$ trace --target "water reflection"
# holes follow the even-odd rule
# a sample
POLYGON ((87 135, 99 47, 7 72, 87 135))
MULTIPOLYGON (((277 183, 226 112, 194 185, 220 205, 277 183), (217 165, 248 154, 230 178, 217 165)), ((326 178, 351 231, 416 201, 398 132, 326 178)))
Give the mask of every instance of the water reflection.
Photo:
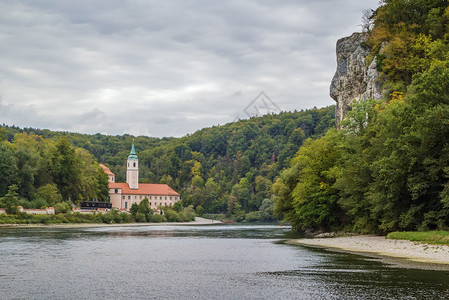
POLYGON ((183 226, 103 227, 93 228, 18 228, 0 229, 0 248, 2 255, 0 266, 0 287, 3 299, 34 299, 53 298, 64 299, 87 298, 112 299, 233 299, 237 298, 262 299, 438 299, 449 298, 449 276, 447 272, 402 268, 386 264, 382 260, 285 244, 281 241, 291 238, 289 228, 271 225, 263 226, 243 226, 233 225, 183 226))
POLYGON ((25 240, 32 242, 33 240, 40 241, 44 239, 54 239, 58 240, 87 238, 92 239, 106 237, 143 237, 147 238, 156 237, 185 237, 230 238, 285 239, 298 238, 302 236, 291 232, 289 226, 269 225, 249 225, 245 226, 237 225, 220 225, 194 226, 178 226, 172 225, 162 226, 158 226, 110 227, 74 228, 55 227, 19 228, 0 228, 0 237, 1 241, 5 241, 9 238, 15 238, 20 237, 25 240))

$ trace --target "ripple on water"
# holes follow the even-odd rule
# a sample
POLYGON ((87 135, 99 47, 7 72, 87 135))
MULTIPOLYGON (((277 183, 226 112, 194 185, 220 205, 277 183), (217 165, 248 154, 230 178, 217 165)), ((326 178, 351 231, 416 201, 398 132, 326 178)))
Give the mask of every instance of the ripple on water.
POLYGON ((171 226, 113 227, 70 229, 56 228, 26 228, 0 232, 1 262, 0 287, 3 299, 93 299, 234 299, 238 298, 263 299, 442 299, 449 296, 449 275, 444 272, 393 267, 378 260, 355 255, 330 252, 324 250, 289 245, 278 242, 288 238, 289 229, 277 226, 250 226, 226 225, 222 226, 171 226))

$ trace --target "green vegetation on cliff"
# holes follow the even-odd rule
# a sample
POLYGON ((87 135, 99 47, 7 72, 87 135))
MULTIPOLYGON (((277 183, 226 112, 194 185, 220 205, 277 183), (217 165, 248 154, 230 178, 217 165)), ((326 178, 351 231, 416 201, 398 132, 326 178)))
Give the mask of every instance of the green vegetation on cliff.
POLYGON ((407 87, 411 82, 414 74, 421 73, 428 70, 434 62, 448 60, 449 42, 449 8, 446 0, 383 0, 381 6, 373 13, 374 27, 369 33, 367 44, 372 50, 371 59, 376 59, 378 69, 382 72, 392 91, 400 91, 405 92, 407 87))
POLYGON ((354 104, 343 123, 344 129, 340 131, 332 130, 320 139, 307 141, 298 152, 288 169, 282 172, 274 185, 276 196, 275 211, 278 217, 288 219, 298 230, 347 230, 363 232, 389 232, 397 230, 428 230, 449 228, 449 74, 448 47, 449 37, 447 1, 426 1, 388 0, 374 13, 374 25, 367 44, 371 46, 387 87, 393 92, 384 99, 377 102, 373 100, 354 104))

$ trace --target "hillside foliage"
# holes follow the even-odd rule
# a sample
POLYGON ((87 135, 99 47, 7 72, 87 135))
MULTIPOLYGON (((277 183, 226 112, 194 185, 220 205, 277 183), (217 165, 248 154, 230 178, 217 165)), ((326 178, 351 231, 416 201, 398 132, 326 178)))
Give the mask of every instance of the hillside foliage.
POLYGON ((376 59, 377 67, 383 74, 391 91, 400 91, 405 92, 414 74, 427 71, 435 61, 446 61, 449 57, 449 8, 446 0, 383 0, 381 5, 371 16, 374 20, 374 28, 370 31, 367 44, 371 49, 371 60, 376 59))
POLYGON ((95 198, 101 201, 108 201, 108 178, 90 153, 84 149, 74 147, 68 139, 60 137, 54 140, 46 139, 31 133, 19 132, 10 137, 11 128, 0 127, 0 199, 2 207, 8 207, 12 202, 16 202, 26 208, 41 208, 47 206, 55 206, 64 201, 78 203, 95 198))
MULTIPOLYGON (((95 160, 108 166, 116 175, 116 182, 125 182, 126 160, 133 142, 139 159, 140 183, 166 183, 181 194, 182 201, 184 206, 192 205, 200 213, 226 213, 237 218, 243 218, 245 213, 257 211, 253 218, 269 220, 273 218, 272 210, 271 189, 273 182, 283 168, 288 167, 291 159, 306 138, 322 136, 329 128, 335 127, 334 106, 324 108, 268 115, 203 129, 182 138, 153 138, 141 136, 135 137, 129 135, 117 136, 109 136, 100 134, 90 135, 28 128, 4 127, 4 139, 11 142, 4 142, 4 147, 11 149, 9 153, 12 160, 17 160, 18 152, 13 151, 18 139, 23 138, 35 140, 44 145, 54 145, 55 149, 63 142, 65 148, 46 151, 65 155, 49 161, 53 164, 64 168, 47 175, 36 175, 33 184, 23 182, 20 189, 27 183, 29 186, 26 193, 22 192, 21 196, 27 199, 34 199, 38 189, 45 183, 40 181, 49 176, 46 182, 54 182, 63 198, 78 199, 81 187, 85 194, 81 193, 83 200, 98 194, 91 193, 90 181, 82 177, 93 171, 82 167, 83 174, 75 175, 79 163, 90 164, 95 160), (83 178, 79 185, 68 184, 79 177, 83 178)), ((15 167, 11 172, 12 179, 5 181, 0 191, 0 197, 6 193, 9 185, 21 181, 26 175, 18 171, 23 169, 12 163, 15 167)), ((39 149, 38 144, 33 145, 33 153, 39 149)))
POLYGON ((291 162, 290 167, 283 171, 273 186, 276 195, 275 208, 276 215, 289 221, 299 230, 327 231, 332 230, 345 230, 369 233, 382 233, 400 230, 424 230, 447 229, 449 225, 449 71, 448 51, 449 33, 448 21, 449 11, 447 1, 410 0, 385 0, 373 14, 374 24, 368 40, 369 45, 391 93, 379 101, 370 100, 354 104, 342 123, 343 131, 331 130, 322 138, 305 142, 291 162))

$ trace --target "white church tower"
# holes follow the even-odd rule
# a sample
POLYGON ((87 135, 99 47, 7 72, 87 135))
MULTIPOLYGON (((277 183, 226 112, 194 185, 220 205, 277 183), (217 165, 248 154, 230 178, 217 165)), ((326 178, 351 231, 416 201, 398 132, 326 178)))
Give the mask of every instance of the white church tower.
POLYGON ((126 181, 129 186, 130 189, 138 189, 138 183, 139 179, 138 170, 138 158, 135 152, 134 144, 132 144, 132 148, 129 157, 128 155, 127 166, 126 181))

